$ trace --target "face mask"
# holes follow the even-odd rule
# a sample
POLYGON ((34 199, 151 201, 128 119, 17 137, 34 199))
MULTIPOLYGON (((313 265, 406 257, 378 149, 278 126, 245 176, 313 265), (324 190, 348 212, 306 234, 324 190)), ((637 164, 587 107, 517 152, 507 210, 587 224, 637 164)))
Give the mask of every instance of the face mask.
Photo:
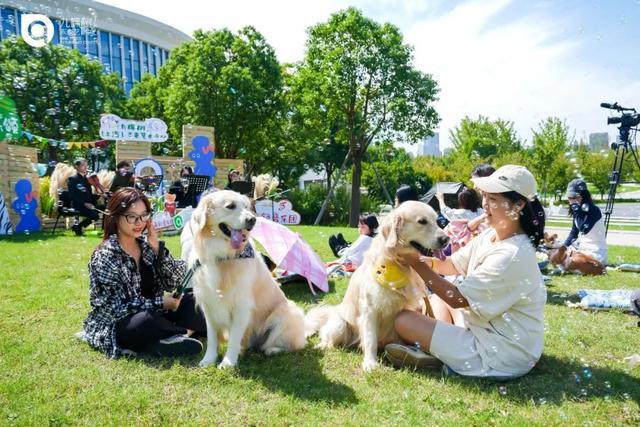
POLYGON ((581 207, 579 203, 571 203, 570 206, 571 211, 575 213, 579 212, 581 209, 581 207))

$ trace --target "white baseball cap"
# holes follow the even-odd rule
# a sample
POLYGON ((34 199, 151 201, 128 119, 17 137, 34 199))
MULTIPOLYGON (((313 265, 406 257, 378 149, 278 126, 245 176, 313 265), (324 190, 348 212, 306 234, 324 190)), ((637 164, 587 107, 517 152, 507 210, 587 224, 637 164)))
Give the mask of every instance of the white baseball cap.
POLYGON ((491 193, 502 193, 512 191, 516 192, 530 200, 534 200, 536 196, 536 182, 534 177, 528 169, 522 166, 514 165, 506 165, 499 168, 492 174, 486 177, 482 177, 472 178, 472 181, 479 190, 491 193))

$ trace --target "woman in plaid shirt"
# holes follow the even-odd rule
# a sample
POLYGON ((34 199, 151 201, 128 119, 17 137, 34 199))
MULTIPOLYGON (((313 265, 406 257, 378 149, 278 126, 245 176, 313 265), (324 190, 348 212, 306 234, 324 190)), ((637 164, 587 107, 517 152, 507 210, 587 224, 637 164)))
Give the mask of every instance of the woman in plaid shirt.
POLYGON ((84 323, 84 336, 89 344, 112 358, 134 352, 142 352, 165 356, 199 353, 202 349, 201 342, 188 336, 195 332, 206 333, 206 326, 203 315, 196 310, 193 296, 189 294, 179 298, 163 294, 175 289, 184 277, 186 268, 184 261, 174 259, 159 239, 151 221, 151 208, 147 197, 132 188, 121 188, 113 194, 108 205, 109 214, 105 219, 103 242, 96 248, 89 263, 91 311, 84 323), (142 235, 146 228, 148 232, 146 240, 142 235))

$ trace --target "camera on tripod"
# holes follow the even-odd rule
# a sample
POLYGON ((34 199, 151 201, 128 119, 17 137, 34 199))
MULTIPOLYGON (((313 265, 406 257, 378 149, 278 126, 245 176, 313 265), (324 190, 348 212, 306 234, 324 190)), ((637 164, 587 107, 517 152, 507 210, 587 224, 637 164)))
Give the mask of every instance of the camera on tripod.
POLYGON ((637 113, 635 108, 628 108, 620 106, 616 103, 612 104, 606 103, 602 103, 599 105, 603 108, 612 109, 622 113, 622 115, 618 117, 609 117, 607 120, 607 124, 620 124, 620 127, 624 127, 629 128, 636 126, 640 123, 640 114, 637 113), (625 113, 625 111, 631 111, 634 113, 625 113))

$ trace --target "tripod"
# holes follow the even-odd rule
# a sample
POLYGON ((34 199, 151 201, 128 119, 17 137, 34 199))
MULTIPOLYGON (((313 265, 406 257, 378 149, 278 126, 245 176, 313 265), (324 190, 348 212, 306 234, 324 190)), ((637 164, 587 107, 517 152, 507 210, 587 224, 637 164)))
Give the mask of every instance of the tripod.
MULTIPOLYGON (((615 154, 612 170, 609 176, 610 180, 609 182, 610 186, 605 211, 605 236, 608 232, 609 224, 615 201, 617 186, 621 183, 638 183, 638 181, 623 181, 622 168, 627 151, 631 154, 639 170, 640 170, 640 163, 634 142, 637 131, 637 126, 640 121, 640 117, 638 114, 623 114, 622 117, 609 117, 608 124, 620 123, 619 132, 619 142, 612 143, 611 148, 614 150, 615 154)), ((635 113, 635 109, 631 109, 618 106, 617 103, 612 105, 603 103, 601 106, 619 111, 632 111, 635 113)))

